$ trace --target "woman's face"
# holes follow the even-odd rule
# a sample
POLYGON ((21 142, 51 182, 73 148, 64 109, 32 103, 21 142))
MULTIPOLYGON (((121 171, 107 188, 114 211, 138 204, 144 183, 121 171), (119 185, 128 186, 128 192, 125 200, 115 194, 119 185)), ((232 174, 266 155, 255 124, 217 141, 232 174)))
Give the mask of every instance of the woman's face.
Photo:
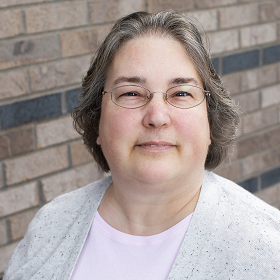
POLYGON ((105 86, 105 91, 110 91, 116 86, 136 84, 147 88, 152 92, 156 92, 150 102, 143 107, 135 109, 128 109, 120 107, 112 102, 109 92, 103 96, 99 129, 99 135, 97 142, 101 147, 110 168, 113 178, 132 179, 153 184, 167 182, 175 182, 179 180, 188 180, 204 173, 204 165, 210 143, 210 136, 209 125, 207 116, 206 101, 196 107, 189 109, 180 109, 172 106, 164 101, 162 92, 166 92, 169 88, 178 84, 183 79, 193 79, 193 84, 203 88, 202 81, 182 45, 178 42, 168 37, 160 37, 153 34, 127 41, 117 53, 109 69, 105 86))

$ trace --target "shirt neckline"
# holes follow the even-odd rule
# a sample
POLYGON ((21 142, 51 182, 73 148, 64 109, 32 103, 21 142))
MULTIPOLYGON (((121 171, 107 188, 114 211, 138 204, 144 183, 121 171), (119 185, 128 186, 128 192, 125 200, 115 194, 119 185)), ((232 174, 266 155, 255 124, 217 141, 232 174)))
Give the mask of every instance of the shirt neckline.
POLYGON ((128 234, 120 231, 114 228, 107 223, 100 215, 97 211, 93 221, 94 225, 98 227, 101 231, 112 239, 119 242, 124 243, 140 245, 149 245, 163 241, 168 238, 182 231, 186 232, 190 223, 193 213, 192 213, 176 224, 172 227, 160 233, 154 235, 146 236, 140 236, 128 234))

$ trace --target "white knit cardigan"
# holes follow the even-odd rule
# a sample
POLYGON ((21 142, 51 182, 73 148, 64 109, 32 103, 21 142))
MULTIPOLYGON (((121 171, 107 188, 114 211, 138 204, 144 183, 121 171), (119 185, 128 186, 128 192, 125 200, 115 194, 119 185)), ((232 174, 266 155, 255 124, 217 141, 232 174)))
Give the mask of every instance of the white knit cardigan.
MULTIPOLYGON (((245 280, 272 279, 280 279, 280 211, 270 206, 234 183, 205 170, 204 180, 198 203, 194 212, 192 220, 168 279, 176 280, 187 279, 197 280, 214 279, 218 280, 235 279, 245 280)), ((41 209, 30 224, 27 233, 16 249, 6 269, 3 280, 33 280, 37 279, 58 280, 69 280, 73 271, 92 223, 96 211, 108 186, 112 183, 112 178, 108 177, 80 189, 58 197, 41 209)))

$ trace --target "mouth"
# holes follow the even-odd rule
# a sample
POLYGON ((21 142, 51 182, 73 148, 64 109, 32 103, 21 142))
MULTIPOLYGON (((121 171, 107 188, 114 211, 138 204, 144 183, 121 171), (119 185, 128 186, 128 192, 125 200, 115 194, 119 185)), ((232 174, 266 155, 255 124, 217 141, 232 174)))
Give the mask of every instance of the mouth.
POLYGON ((139 147, 144 149, 157 150, 164 150, 169 149, 177 146, 172 143, 163 141, 155 142, 157 141, 150 141, 148 142, 143 142, 136 145, 136 147, 139 147))
POLYGON ((142 145, 145 146, 155 147, 159 147, 170 146, 168 145, 160 145, 152 144, 148 144, 146 145, 142 145))

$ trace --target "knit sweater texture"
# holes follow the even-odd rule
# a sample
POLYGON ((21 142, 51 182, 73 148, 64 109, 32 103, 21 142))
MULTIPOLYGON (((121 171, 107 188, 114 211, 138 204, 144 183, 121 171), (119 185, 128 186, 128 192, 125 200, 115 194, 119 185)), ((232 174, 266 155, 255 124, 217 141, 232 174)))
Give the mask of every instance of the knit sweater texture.
MULTIPOLYGON (((175 280, 190 279, 194 280, 217 279, 247 279, 280 279, 280 211, 264 202, 234 183, 211 172, 205 171, 204 179, 199 199, 188 230, 171 271, 168 280, 175 280)), ((41 209, 30 224, 25 236, 16 249, 6 269, 3 280, 35 280, 39 279, 56 280, 69 280, 73 271, 92 223, 93 218, 105 192, 112 182, 112 177, 107 177, 85 187, 56 198, 41 209)))

